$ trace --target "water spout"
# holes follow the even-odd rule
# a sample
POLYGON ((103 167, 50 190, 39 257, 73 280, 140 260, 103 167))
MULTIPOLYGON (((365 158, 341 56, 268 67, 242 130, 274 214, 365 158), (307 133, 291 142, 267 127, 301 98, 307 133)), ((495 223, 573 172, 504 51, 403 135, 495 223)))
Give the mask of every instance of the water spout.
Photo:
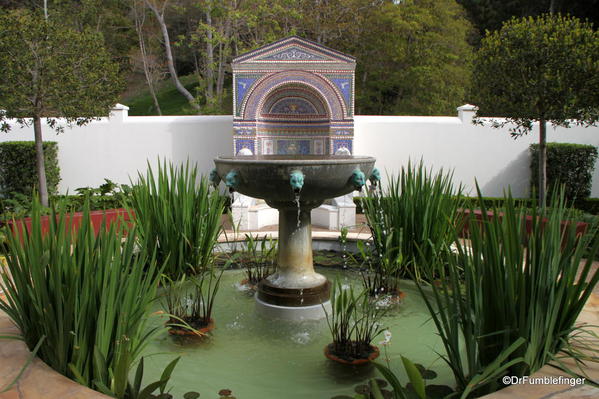
POLYGON ((293 190, 295 195, 299 194, 304 184, 304 177, 305 177, 301 170, 296 170, 291 172, 290 177, 290 184, 293 190))
POLYGON ((366 181, 365 174, 358 168, 356 168, 353 172, 350 178, 351 182, 354 187, 355 190, 360 191, 364 185, 366 181))
POLYGON ((374 186, 376 187, 379 182, 381 181, 381 177, 380 172, 378 169, 379 168, 374 168, 369 178, 370 183, 374 186))
POLYGON ((216 168, 213 168, 210 173, 209 178, 210 182, 212 183, 214 187, 217 187, 219 184, 221 180, 221 179, 217 172, 216 168))
POLYGON ((229 189, 230 194, 231 193, 235 191, 239 185, 239 175, 237 171, 235 170, 230 170, 226 176, 225 181, 226 185, 229 189))

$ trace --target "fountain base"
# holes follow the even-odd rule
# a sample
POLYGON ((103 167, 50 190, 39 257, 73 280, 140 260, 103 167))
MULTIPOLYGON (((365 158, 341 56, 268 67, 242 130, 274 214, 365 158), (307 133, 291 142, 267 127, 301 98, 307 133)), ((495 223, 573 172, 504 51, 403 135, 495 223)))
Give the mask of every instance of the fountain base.
POLYGON ((329 300, 330 292, 330 282, 324 278, 324 282, 314 287, 298 288, 290 288, 277 286, 267 279, 262 280, 258 285, 256 297, 267 304, 286 307, 303 307, 322 304, 324 302, 329 300))
POLYGON ((323 303, 307 306, 284 306, 276 305, 262 301, 256 292, 255 302, 257 313, 266 317, 279 319, 296 321, 309 320, 320 320, 326 317, 326 312, 331 313, 331 304, 329 300, 323 303))

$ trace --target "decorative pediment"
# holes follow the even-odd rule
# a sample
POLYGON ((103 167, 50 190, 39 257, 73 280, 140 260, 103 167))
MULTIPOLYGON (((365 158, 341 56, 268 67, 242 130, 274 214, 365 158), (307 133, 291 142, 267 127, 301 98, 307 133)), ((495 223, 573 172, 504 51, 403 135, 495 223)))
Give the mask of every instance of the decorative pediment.
POLYGON ((319 63, 330 63, 355 64, 355 59, 350 56, 308 40, 300 38, 296 36, 292 36, 249 52, 234 59, 232 64, 271 63, 275 64, 279 62, 284 63, 291 63, 295 62, 308 63, 314 62, 319 63))
POLYGON ((265 56, 257 58, 256 60, 265 61, 319 61, 326 60, 327 57, 314 51, 308 50, 299 46, 291 46, 293 47, 286 48, 272 54, 268 54, 265 56))

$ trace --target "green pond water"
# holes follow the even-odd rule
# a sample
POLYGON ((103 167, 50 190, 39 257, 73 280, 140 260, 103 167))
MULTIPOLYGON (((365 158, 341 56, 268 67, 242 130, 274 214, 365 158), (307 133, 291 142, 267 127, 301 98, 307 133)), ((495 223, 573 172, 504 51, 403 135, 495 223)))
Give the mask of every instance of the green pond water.
MULTIPOLYGON (((242 270, 224 272, 213 313, 216 327, 208 337, 192 341, 171 337, 165 329, 155 337, 144 351, 145 360, 146 382, 157 381, 167 362, 178 356, 182 356, 169 383, 170 393, 181 399, 186 391, 198 391, 202 398, 219 398, 218 391, 229 388, 237 399, 329 399, 336 396, 353 397, 356 387, 374 377, 381 378, 372 366, 348 366, 336 364, 323 356, 323 348, 332 341, 326 320, 295 322, 265 318, 255 314, 253 293, 242 288, 239 283, 245 277, 242 270)), ((400 376, 402 382, 408 382, 399 359, 402 355, 437 373, 437 378, 427 380, 428 384, 452 385, 451 372, 435 352, 444 353, 442 344, 419 293, 410 281, 402 282, 401 289, 407 294, 401 305, 391 308, 381 323, 392 332, 391 344, 382 349, 378 361, 384 363, 387 357, 392 369, 400 376)), ((359 274, 349 271, 317 269, 332 281, 337 278, 345 284, 360 286, 359 274)), ((163 324, 165 319, 155 315, 150 322, 154 326, 163 324)), ((382 335, 373 340, 375 345, 383 339, 382 335)))

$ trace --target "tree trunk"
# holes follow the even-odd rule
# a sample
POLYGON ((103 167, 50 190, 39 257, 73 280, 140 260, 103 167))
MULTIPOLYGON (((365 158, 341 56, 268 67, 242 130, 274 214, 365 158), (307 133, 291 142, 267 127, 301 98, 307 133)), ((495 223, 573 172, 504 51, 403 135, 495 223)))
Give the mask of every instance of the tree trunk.
POLYGON ((187 99, 192 107, 199 112, 200 108, 193 96, 181 83, 178 78, 178 76, 174 66, 174 62, 170 43, 170 39, 167 27, 163 16, 155 5, 148 0, 145 0, 147 6, 153 11, 160 26, 163 37, 169 73, 177 90, 187 99))
POLYGON ((155 92, 153 78, 151 75, 148 60, 144 37, 143 32, 143 26, 145 17, 143 18, 140 16, 137 10, 137 3, 134 3, 133 7, 136 30, 138 34, 138 38, 140 50, 143 66, 145 78, 156 109, 159 115, 162 115, 161 109, 155 92))
POLYGON ((547 180, 546 169, 547 157, 546 134, 546 122, 543 118, 539 122, 539 172, 538 170, 539 178, 538 182, 539 198, 539 205, 544 208, 546 204, 546 188, 547 180))
POLYGON ((44 207, 48 207, 49 201, 45 168, 42 133, 41 122, 41 118, 38 116, 34 116, 33 120, 35 141, 36 157, 37 170, 38 178, 38 186, 40 201, 44 207))
POLYGON ((214 96, 214 51, 212 25, 211 5, 209 2, 205 13, 206 17, 207 32, 206 45, 206 69, 205 73, 206 87, 206 98, 212 100, 214 96))
POLYGON ((222 104, 222 98, 224 90, 225 72, 225 64, 228 59, 224 54, 229 52, 229 47, 231 32, 231 26, 232 24, 230 15, 228 15, 225 23, 224 36, 224 40, 220 42, 218 74, 217 81, 217 97, 222 104))

